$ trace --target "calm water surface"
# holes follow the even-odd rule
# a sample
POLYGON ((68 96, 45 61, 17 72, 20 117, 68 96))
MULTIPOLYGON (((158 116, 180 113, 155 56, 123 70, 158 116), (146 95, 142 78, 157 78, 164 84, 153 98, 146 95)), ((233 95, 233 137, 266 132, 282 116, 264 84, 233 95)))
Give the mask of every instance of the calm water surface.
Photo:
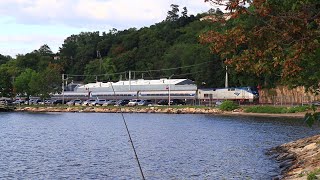
MULTIPOLYGON (((154 114, 125 114, 126 119, 142 165, 145 175, 147 179, 269 179, 278 173, 278 165, 264 154, 267 149, 287 142, 318 133, 320 129, 311 129, 304 127, 300 120, 276 118, 236 117, 210 116, 206 115, 176 115, 154 114)), ((0 179, 139 179, 140 175, 120 114, 65 113, 46 113, 42 114, 22 113, 0 113, 0 179)))

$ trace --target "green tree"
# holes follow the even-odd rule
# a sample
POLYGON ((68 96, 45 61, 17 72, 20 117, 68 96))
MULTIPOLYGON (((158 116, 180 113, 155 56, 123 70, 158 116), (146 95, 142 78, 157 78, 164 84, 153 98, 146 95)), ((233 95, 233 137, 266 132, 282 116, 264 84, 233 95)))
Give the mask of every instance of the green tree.
POLYGON ((167 13, 166 21, 177 21, 179 18, 178 11, 179 13, 179 5, 173 4, 170 5, 171 8, 173 8, 169 11, 167 13))
POLYGON ((51 96, 49 95, 56 93, 61 92, 61 83, 62 85, 60 70, 61 70, 59 66, 58 65, 50 64, 45 70, 39 73, 32 73, 31 81, 29 83, 30 92, 33 93, 30 95, 39 96, 42 98, 47 98, 51 96))
POLYGON ((106 58, 102 59, 97 59, 88 63, 85 68, 85 74, 84 72, 85 78, 85 82, 94 82, 95 80, 102 81, 106 81, 115 80, 116 76, 113 74, 116 72, 116 68, 111 58, 106 58), (101 69, 101 73, 96 73, 99 72, 100 72, 100 67, 101 69), (100 65, 100 60, 101 62, 101 68, 100 65))
POLYGON ((9 56, 5 56, 0 54, 0 65, 3 64, 7 63, 10 59, 11 60, 13 59, 9 56))
POLYGON ((183 7, 183 11, 181 13, 182 17, 187 18, 188 16, 188 12, 187 7, 183 7))
POLYGON ((27 68, 17 77, 16 78, 14 82, 14 87, 16 91, 17 94, 21 96, 27 96, 25 97, 29 98, 31 94, 32 95, 35 93, 31 90, 30 85, 29 85, 33 77, 35 77, 36 71, 35 71, 31 69, 27 68))
POLYGON ((2 65, 0 67, 0 97, 13 97, 14 95, 12 81, 13 76, 9 73, 9 69, 6 66, 2 65))
POLYGON ((38 51, 42 56, 52 56, 53 54, 53 53, 50 48, 47 44, 45 44, 41 46, 38 51))

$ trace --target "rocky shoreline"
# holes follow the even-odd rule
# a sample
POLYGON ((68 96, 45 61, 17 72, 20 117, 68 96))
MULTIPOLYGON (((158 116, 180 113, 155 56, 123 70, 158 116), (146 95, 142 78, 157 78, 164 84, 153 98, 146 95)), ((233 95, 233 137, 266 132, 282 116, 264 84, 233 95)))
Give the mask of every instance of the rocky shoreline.
POLYGON ((192 108, 188 107, 184 108, 156 107, 123 107, 119 108, 111 107, 112 108, 104 107, 84 107, 80 106, 78 107, 20 107, 16 108, 15 112, 76 112, 97 113, 121 113, 119 112, 128 113, 157 113, 178 114, 218 114, 222 113, 222 111, 216 108, 192 108))
POLYGON ((281 170, 281 175, 273 179, 293 179, 298 180, 307 179, 308 175, 313 173, 315 177, 320 177, 318 174, 320 174, 319 170, 320 166, 320 134, 315 136, 306 138, 284 144, 277 147, 271 149, 267 154, 271 156, 279 163, 280 163, 279 167, 281 170))
POLYGON ((241 116, 248 116, 271 117, 281 117, 300 118, 304 118, 305 113, 295 113, 277 114, 255 113, 246 113, 241 109, 237 109, 231 112, 223 111, 217 108, 209 107, 204 108, 192 107, 178 107, 180 108, 172 107, 166 107, 162 106, 158 107, 157 106, 147 107, 123 107, 119 108, 111 107, 96 107, 88 106, 90 107, 84 106, 71 106, 69 107, 18 107, 14 110, 17 112, 75 112, 98 113, 117 113, 121 112, 126 113, 155 113, 178 114, 207 114, 218 115, 241 116))

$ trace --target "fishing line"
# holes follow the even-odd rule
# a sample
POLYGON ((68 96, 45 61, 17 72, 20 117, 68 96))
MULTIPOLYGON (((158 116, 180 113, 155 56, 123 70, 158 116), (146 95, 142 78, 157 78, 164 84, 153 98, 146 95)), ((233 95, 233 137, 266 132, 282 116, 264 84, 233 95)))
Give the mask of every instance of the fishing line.
MULTIPOLYGON (((126 121, 121 107, 119 104, 119 108, 123 121, 123 122, 126 128, 127 134, 129 138, 129 140, 131 144, 132 148, 134 152, 135 158, 138 164, 141 176, 143 180, 145 180, 144 174, 142 168, 137 154, 136 151, 134 144, 132 140, 130 132, 126 121)), ((116 96, 116 94, 114 88, 112 84, 112 81, 110 84, 113 91, 115 98, 116 96)), ((110 77, 109 80, 110 82, 110 77)))

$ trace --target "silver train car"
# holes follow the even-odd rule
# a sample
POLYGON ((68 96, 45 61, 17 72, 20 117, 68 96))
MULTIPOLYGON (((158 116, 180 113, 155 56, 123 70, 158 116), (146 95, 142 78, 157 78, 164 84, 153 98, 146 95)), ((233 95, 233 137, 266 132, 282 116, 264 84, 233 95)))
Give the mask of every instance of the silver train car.
POLYGON ((77 87, 72 91, 65 91, 60 94, 56 94, 52 97, 55 99, 63 99, 67 100, 74 99, 86 99, 90 98, 109 99, 152 99, 157 100, 170 98, 175 99, 195 99, 196 97, 197 86, 194 82, 188 79, 170 79, 148 80, 139 79, 139 80, 124 81, 103 83, 102 82, 90 83, 85 85, 81 85, 77 87))
POLYGON ((67 92, 60 94, 55 94, 52 99, 63 99, 67 100, 76 99, 83 99, 81 100, 88 99, 109 99, 107 100, 116 99, 130 99, 151 99, 153 100, 168 99, 170 95, 171 100, 172 99, 196 99, 196 91, 170 91, 170 93, 167 91, 129 91, 125 92, 90 92, 86 93, 72 92, 67 92))

